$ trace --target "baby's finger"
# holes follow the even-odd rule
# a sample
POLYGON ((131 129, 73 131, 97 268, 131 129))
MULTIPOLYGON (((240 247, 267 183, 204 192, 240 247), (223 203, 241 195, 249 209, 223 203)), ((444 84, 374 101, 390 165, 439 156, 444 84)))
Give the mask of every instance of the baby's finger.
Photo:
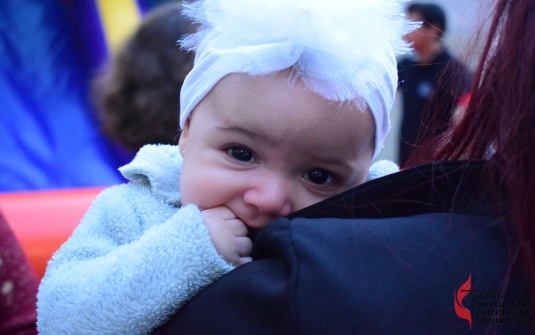
POLYGON ((238 237, 243 237, 248 235, 249 231, 247 227, 242 221, 238 219, 233 219, 235 220, 227 220, 226 222, 229 226, 233 234, 238 237))
POLYGON ((229 220, 236 219, 237 217, 228 207, 222 206, 218 206, 220 207, 216 207, 202 210, 200 214, 204 216, 203 217, 207 216, 212 217, 217 217, 225 220, 229 220))
POLYGON ((252 262, 252 258, 250 257, 241 257, 239 260, 238 264, 236 265, 238 266, 251 262, 252 262))
POLYGON ((253 245, 252 241, 247 237, 237 237, 235 241, 235 246, 237 254, 241 257, 249 256, 250 255, 252 251, 253 245))

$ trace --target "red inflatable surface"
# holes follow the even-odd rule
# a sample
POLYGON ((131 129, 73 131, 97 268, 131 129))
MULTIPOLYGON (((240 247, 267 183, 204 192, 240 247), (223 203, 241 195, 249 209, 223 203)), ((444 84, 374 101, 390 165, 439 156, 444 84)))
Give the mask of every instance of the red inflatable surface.
POLYGON ((103 188, 86 188, 80 189, 7 193, 0 193, 0 209, 20 242, 34 270, 39 278, 43 277, 48 261, 52 255, 71 234, 82 218, 94 199, 103 188))

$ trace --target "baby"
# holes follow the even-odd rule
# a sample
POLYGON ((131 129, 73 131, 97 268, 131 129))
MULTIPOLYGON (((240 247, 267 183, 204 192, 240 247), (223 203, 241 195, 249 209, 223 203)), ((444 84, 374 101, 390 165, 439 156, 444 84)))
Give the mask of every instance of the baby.
POLYGON ((38 328, 41 334, 146 334, 162 323, 198 291, 235 267, 251 261, 252 242, 247 235, 272 221, 363 183, 366 179, 372 158, 379 152, 389 127, 388 113, 392 103, 397 82, 396 56, 408 49, 401 37, 412 28, 404 19, 402 1, 332 0, 328 6, 319 1, 269 0, 200 0, 189 6, 188 14, 201 24, 199 32, 183 41, 183 46, 196 51, 195 65, 182 87, 180 123, 182 130, 178 146, 154 145, 142 147, 133 162, 119 169, 130 183, 109 188, 99 195, 73 234, 54 256, 41 283, 38 296, 38 328))
POLYGON ((203 209, 201 213, 217 251, 228 263, 239 264, 248 261, 252 245, 246 236, 249 229, 259 229, 275 218, 282 217, 364 182, 373 155, 375 126, 372 115, 368 110, 359 111, 352 104, 334 104, 307 89, 301 80, 297 80, 289 87, 288 80, 292 70, 283 70, 262 76, 252 76, 245 74, 230 74, 221 79, 200 103, 186 121, 179 142, 179 146, 184 158, 181 179, 181 199, 183 204, 194 204, 203 209))

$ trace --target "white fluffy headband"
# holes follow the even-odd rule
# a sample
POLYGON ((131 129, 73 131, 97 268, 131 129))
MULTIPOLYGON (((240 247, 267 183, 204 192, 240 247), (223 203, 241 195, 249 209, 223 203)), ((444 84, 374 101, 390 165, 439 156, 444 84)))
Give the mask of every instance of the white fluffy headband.
POLYGON ((403 41, 402 36, 416 27, 404 19, 403 4, 408 0, 332 0, 328 1, 310 0, 199 0, 186 5, 185 14, 201 25, 197 33, 187 36, 181 43, 182 47, 196 52, 194 66, 183 83, 180 98, 180 127, 182 128, 192 110, 220 79, 231 73, 266 74, 282 70, 293 66, 297 74, 308 88, 329 100, 342 102, 351 101, 361 108, 367 105, 373 114, 376 126, 375 157, 382 148, 384 139, 390 128, 389 112, 392 105, 397 84, 396 56, 409 51, 408 45, 403 41))

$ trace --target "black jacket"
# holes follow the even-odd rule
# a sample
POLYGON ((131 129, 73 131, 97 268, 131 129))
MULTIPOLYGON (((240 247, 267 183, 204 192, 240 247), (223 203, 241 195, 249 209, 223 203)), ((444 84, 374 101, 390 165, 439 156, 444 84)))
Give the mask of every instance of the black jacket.
POLYGON ((398 64, 399 84, 398 91, 403 97, 402 114, 399 144, 399 163, 404 166, 411 150, 417 142, 417 136, 421 129, 432 127, 433 131, 425 136, 430 138, 439 134, 446 130, 450 124, 454 109, 463 95, 469 92, 472 80, 472 75, 462 63, 450 55, 448 51, 445 49, 424 65, 410 57, 403 58, 398 64))
MULTIPOLYGON (((491 325, 496 326, 499 334, 521 334, 532 317, 519 315, 530 310, 527 292, 515 272, 506 290, 500 291, 509 263, 506 241, 514 236, 508 227, 506 212, 499 218, 493 214, 500 208, 507 208, 507 202, 490 201, 477 191, 482 171, 481 163, 448 162, 421 166, 375 180, 269 224, 254 239, 253 262, 237 268, 206 288, 190 301, 164 326, 156 330, 155 334, 482 334, 491 325), (472 280, 465 298, 456 303, 455 298, 470 275, 472 280), (461 310, 465 307, 474 323, 471 331, 469 322, 456 314, 455 303, 461 310), (495 296, 505 292, 506 296, 495 296)), ((458 313, 466 316, 467 311, 458 313)))

